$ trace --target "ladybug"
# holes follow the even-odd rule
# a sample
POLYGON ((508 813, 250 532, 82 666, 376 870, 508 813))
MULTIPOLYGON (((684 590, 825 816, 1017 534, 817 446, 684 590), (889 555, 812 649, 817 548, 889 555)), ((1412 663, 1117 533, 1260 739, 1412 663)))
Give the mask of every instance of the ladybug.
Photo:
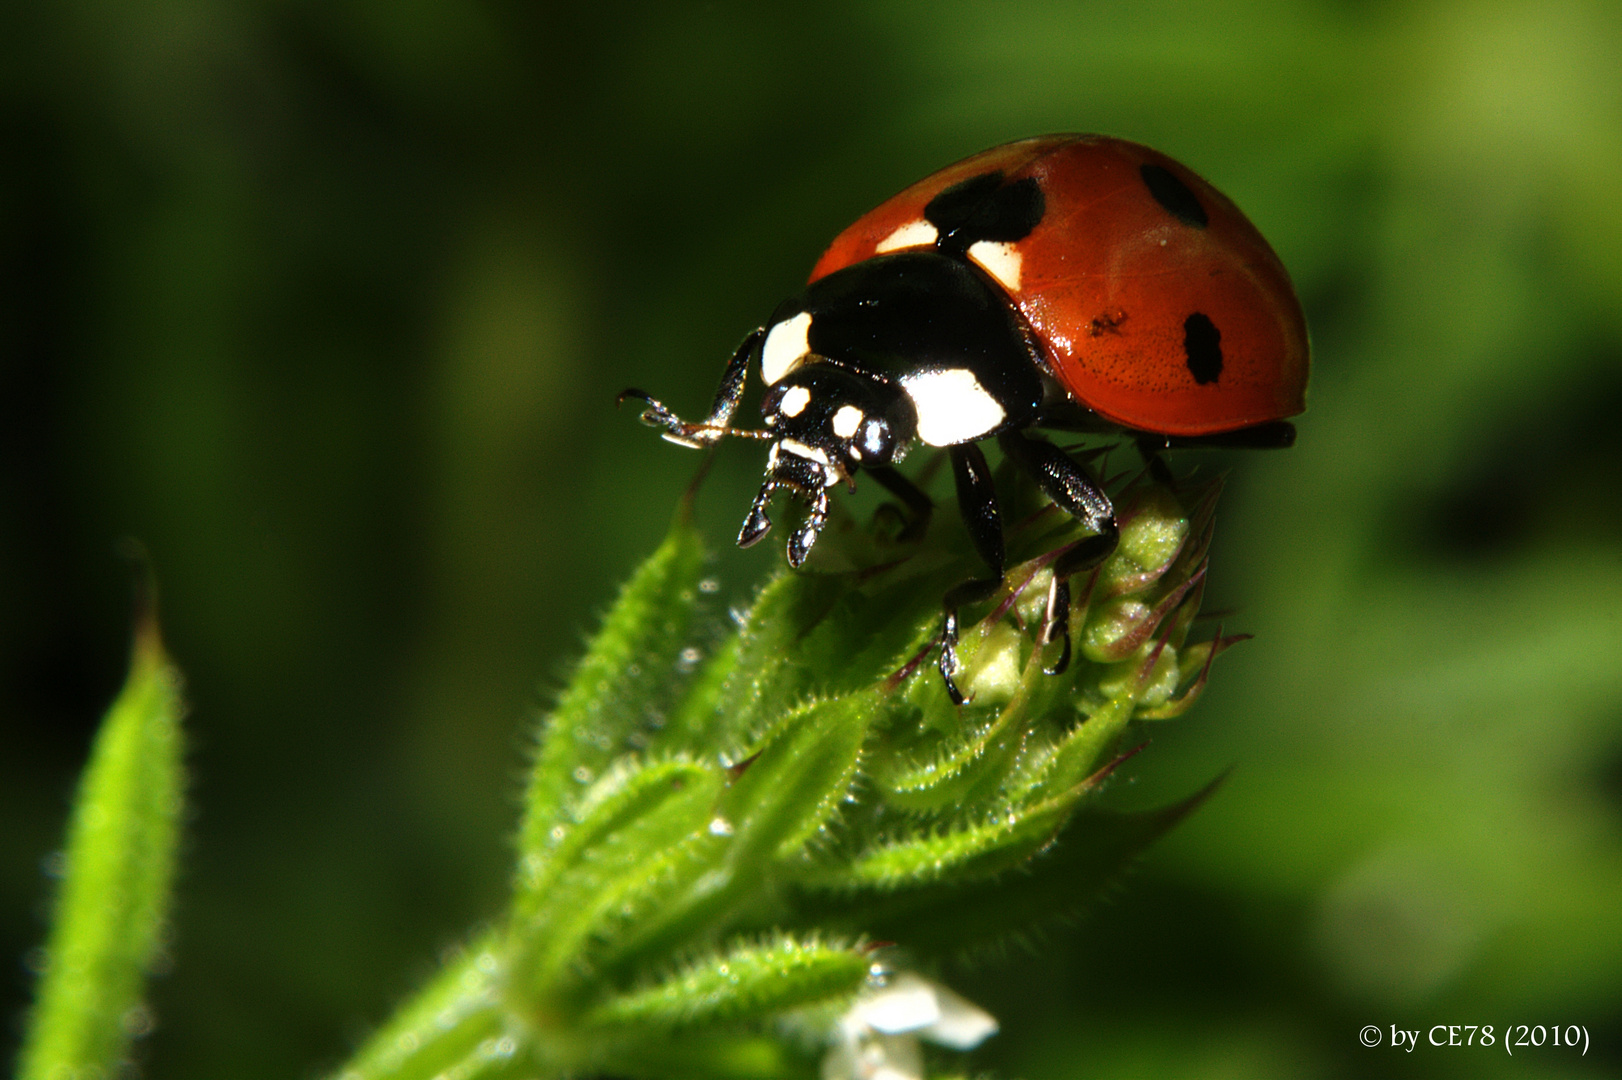
POLYGON ((991 437, 1049 498, 1095 533, 1057 564, 1043 641, 1064 640, 1056 673, 1069 661, 1067 576, 1107 557, 1118 537, 1113 506, 1088 469, 1032 429, 1124 434, 1156 469, 1160 450, 1201 446, 1284 447, 1294 442, 1291 418, 1304 410, 1309 348, 1303 313, 1286 271, 1266 240, 1232 202, 1187 167, 1145 146, 1107 136, 1064 134, 1016 141, 967 158, 905 189, 842 231, 815 265, 807 286, 744 339, 726 369, 707 420, 690 424, 637 388, 621 394, 647 403, 641 418, 678 444, 703 448, 730 434, 770 442, 765 478, 736 540, 749 547, 769 531, 768 503, 779 488, 809 505, 805 521, 786 543, 789 564, 802 565, 828 517, 828 490, 864 471, 921 517, 930 513, 931 499, 893 467, 915 441, 947 449, 959 505, 974 547, 991 572, 947 591, 939 667, 953 701, 963 700, 955 684, 958 607, 990 598, 1003 579, 1004 538, 990 469, 977 441, 991 437), (765 384, 760 431, 731 427, 751 365, 765 384))

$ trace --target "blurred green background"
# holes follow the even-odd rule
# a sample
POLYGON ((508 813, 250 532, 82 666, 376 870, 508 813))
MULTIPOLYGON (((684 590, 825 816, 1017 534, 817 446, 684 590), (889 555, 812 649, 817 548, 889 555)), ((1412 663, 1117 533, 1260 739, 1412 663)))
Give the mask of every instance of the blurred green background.
MULTIPOLYGON (((167 637, 189 680, 193 805, 170 956, 142 1057, 151 1077, 301 1077, 332 1068, 471 924, 499 912, 530 716, 625 573, 654 546, 696 462, 611 406, 630 382, 698 413, 735 342, 791 291, 838 228, 904 184, 977 149, 1034 132, 1098 130, 1156 145, 1203 173, 1246 209, 1296 276, 1316 341, 1311 405, 1293 452, 1232 459, 1210 602, 1257 639, 1224 657, 1207 699, 1134 761, 1122 805, 1167 801, 1235 765, 1229 784, 1086 920, 949 979, 1004 1022, 974 1063, 1008 1077, 1594 1077, 1622 1073, 1622 13, 1614 0, 1033 3, 524 4, 465 0, 168 0, 136 5, 67 0, 0 6, 0 937, 4 1057, 14 1052, 68 800, 95 723, 124 673, 131 575, 119 538, 140 537, 162 577, 167 637), (1432 1024, 1585 1024, 1591 1051, 1431 1048, 1432 1024), (1364 1024, 1422 1030, 1413 1054, 1357 1044, 1364 1024)), ((699 503, 715 545, 726 547, 759 477, 758 447, 729 446, 699 503)), ((722 558, 721 575, 739 593, 781 555, 778 542, 722 558)))

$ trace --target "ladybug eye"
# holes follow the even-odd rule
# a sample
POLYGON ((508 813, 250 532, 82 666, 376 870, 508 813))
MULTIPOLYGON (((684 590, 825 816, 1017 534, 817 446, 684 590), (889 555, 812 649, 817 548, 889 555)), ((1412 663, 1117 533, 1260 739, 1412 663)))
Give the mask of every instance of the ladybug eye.
POLYGON ((890 440, 888 428, 883 421, 875 419, 867 422, 862 433, 862 442, 868 455, 872 456, 881 457, 885 455, 890 440))
POLYGON ((830 425, 834 434, 840 438, 847 439, 855 435, 864 418, 862 411, 854 405, 844 405, 835 412, 830 421, 830 425))

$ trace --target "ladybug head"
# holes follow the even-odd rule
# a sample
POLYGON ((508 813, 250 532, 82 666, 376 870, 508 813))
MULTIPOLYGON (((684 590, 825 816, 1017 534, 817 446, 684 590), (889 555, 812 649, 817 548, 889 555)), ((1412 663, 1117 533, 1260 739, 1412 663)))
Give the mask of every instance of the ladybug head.
POLYGON ((801 565, 827 519, 827 489, 850 478, 858 468, 888 466, 897 460, 915 434, 916 420, 909 397, 887 383, 824 363, 811 363, 793 371, 770 388, 761 404, 764 422, 773 439, 764 481, 739 534, 738 545, 747 547, 762 538, 772 525, 766 511, 771 495, 781 487, 811 506, 807 520, 788 542, 787 553, 791 566, 801 565))

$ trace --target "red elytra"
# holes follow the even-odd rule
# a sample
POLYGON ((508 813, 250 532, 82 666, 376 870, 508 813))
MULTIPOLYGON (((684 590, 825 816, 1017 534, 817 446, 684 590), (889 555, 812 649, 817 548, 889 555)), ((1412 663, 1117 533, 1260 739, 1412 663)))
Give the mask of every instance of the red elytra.
POLYGON ((1000 170, 1009 182, 1034 177, 1046 201, 1043 216, 1032 232, 1013 246, 1019 257, 1018 285, 1007 293, 1045 350, 1050 373, 1081 404, 1121 426, 1168 435, 1191 436, 1215 434, 1296 415, 1304 411, 1310 354, 1304 317, 1286 270, 1265 239, 1236 206, 1202 178, 1171 158, 1136 143, 1098 135, 1055 135, 1017 141, 971 156, 913 185, 857 220, 837 237, 812 269, 811 281, 874 256, 903 227, 923 220, 925 206, 944 189, 977 175, 1000 170), (1198 382, 1190 364, 1190 319, 1200 315, 1220 338, 1220 375, 1198 382), (1168 173, 1196 198, 1186 209, 1176 205, 1176 183, 1170 183, 1169 204, 1146 181, 1159 170, 1168 173))

